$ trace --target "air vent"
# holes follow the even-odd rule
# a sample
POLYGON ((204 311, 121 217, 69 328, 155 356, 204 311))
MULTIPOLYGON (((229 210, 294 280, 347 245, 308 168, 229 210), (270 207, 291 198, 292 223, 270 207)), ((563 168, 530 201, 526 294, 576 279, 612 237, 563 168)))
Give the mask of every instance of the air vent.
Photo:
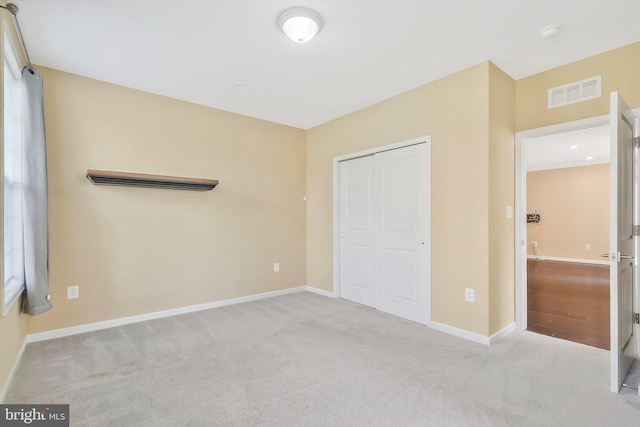
POLYGON ((205 179, 143 174, 120 172, 96 170, 87 170, 87 177, 92 184, 101 185, 130 186, 139 187, 158 188, 182 190, 201 191, 211 190, 217 186, 219 181, 205 179))
POLYGON ((549 89, 548 92, 548 107, 549 109, 597 98, 601 97, 601 76, 598 76, 549 89))

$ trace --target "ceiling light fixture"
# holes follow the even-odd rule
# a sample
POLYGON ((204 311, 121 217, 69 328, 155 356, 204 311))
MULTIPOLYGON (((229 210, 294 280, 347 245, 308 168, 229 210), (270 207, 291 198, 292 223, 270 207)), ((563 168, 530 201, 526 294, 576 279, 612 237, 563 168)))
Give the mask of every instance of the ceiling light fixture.
POLYGON ((545 39, 549 38, 553 36, 554 36, 560 32, 560 26, 558 25, 549 25, 549 26, 542 28, 539 32, 542 38, 545 39))
POLYGON ((588 156, 587 155, 586 160, 591 160, 594 158, 592 156, 588 156))
POLYGON ((312 39, 320 30, 322 26, 322 18, 318 13, 310 9, 302 7, 296 7, 285 10, 280 16, 278 22, 279 26, 286 35, 292 40, 297 43, 305 43, 312 39))
POLYGON ((569 146, 569 149, 577 149, 578 147, 578 145, 573 145, 569 146))

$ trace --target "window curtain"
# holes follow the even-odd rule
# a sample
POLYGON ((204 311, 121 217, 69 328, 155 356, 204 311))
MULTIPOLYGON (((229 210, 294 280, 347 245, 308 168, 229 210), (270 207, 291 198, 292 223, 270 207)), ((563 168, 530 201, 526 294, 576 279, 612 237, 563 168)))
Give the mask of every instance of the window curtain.
POLYGON ((22 72, 23 80, 23 151, 22 160, 23 206, 24 272, 26 295, 23 311, 28 314, 33 316, 41 314, 52 308, 49 293, 48 233, 48 201, 47 163, 45 137, 43 94, 42 78, 39 71, 31 67, 25 67, 22 72))

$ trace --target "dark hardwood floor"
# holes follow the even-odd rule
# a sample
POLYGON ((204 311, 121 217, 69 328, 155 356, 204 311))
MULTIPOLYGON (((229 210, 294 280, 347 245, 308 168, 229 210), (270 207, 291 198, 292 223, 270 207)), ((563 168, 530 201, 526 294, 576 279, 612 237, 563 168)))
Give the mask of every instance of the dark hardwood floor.
POLYGON ((610 323, 609 292, 609 265, 604 265, 551 261, 541 261, 528 259, 528 305, 527 309, 528 321, 528 330, 539 333, 589 345, 609 350, 610 323))

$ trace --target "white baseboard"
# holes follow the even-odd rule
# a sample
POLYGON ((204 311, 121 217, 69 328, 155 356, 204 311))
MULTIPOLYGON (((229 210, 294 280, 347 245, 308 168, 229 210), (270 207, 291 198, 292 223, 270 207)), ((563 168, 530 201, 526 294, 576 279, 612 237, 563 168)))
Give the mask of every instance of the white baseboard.
POLYGON ((489 345, 493 345, 494 344, 511 333, 516 330, 516 322, 512 322, 506 326, 502 329, 489 337, 489 345))
MULTIPOLYGON (((293 288, 222 300, 150 313, 128 317, 109 320, 53 330, 37 333, 27 335, 25 341, 29 343, 42 341, 95 331, 135 323, 205 310, 274 297, 308 290, 314 292, 307 286, 301 286, 293 288)), ((322 290, 314 288, 312 289, 317 289, 318 293, 322 290)))
POLYGON ((444 324, 437 322, 433 321, 428 325, 433 329, 471 341, 489 346, 490 344, 490 337, 485 336, 468 331, 444 324))
POLYGON ((9 387, 12 382, 18 368, 20 364, 24 353, 26 348, 27 342, 26 337, 16 357, 13 365, 6 380, 1 389, 0 394, 0 404, 4 404, 9 388, 9 387))
POLYGON ((551 256, 547 256, 541 255, 542 256, 531 255, 527 255, 527 259, 534 260, 543 261, 547 260, 551 261, 555 261, 575 263, 589 264, 606 265, 610 265, 610 261, 606 260, 581 259, 575 258, 555 257, 551 256))
POLYGON ((337 294, 334 292, 329 291, 321 289, 311 286, 306 286, 306 291, 307 291, 323 296, 330 298, 338 298, 337 294))
POLYGON ((458 328, 448 325, 433 321, 428 326, 436 330, 471 341, 489 346, 492 345, 515 330, 517 325, 513 322, 489 337, 458 328))

